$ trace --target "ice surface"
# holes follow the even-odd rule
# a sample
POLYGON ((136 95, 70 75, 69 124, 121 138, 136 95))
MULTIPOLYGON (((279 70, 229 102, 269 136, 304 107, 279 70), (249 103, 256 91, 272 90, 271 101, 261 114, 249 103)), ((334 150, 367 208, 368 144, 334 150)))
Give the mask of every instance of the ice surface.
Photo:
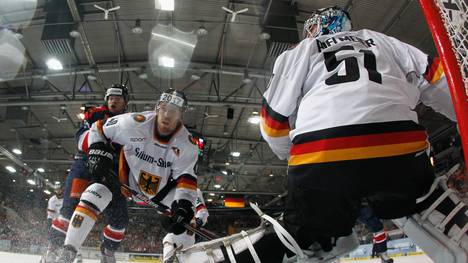
MULTIPOLYGON (((0 263, 38 263, 41 257, 38 255, 19 254, 6 252, 0 252, 0 263)), ((413 255, 415 256, 399 257, 394 258, 394 263, 434 263, 428 256, 424 255, 413 255)), ((347 262, 371 263, 380 263, 380 259, 371 259, 369 260, 354 260, 356 261, 348 260, 341 260, 340 262, 346 263, 347 262)), ((93 260, 83 259, 83 263, 98 263, 100 260, 93 260)), ((120 263, 130 263, 132 262, 126 261, 117 261, 120 263)), ((141 262, 143 261, 138 261, 141 262)))

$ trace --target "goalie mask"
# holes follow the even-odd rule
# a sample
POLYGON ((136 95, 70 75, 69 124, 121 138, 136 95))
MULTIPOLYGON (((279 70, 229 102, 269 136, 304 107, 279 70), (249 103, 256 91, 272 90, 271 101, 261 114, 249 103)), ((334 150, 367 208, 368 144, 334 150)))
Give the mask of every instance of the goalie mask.
POLYGON ((332 7, 319 9, 313 12, 305 22, 303 32, 303 38, 311 37, 314 38, 322 35, 331 34, 339 32, 347 31, 351 30, 352 26, 350 17, 348 13, 342 9, 336 6, 332 7))

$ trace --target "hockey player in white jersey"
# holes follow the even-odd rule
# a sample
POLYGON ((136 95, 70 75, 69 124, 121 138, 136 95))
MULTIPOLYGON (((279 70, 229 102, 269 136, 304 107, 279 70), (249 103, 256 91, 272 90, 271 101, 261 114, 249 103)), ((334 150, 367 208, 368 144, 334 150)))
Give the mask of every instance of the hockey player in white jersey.
MULTIPOLYGON (((173 89, 169 89, 162 94, 154 112, 130 113, 112 117, 105 122, 100 120, 94 123, 90 131, 88 139, 88 168, 95 181, 84 192, 70 222, 63 252, 58 262, 71 262, 92 228, 98 216, 106 208, 113 198, 117 198, 122 195, 131 196, 126 192, 120 189, 120 184, 124 184, 145 195, 153 201, 169 207, 173 216, 166 220, 165 225, 169 232, 180 234, 186 230, 180 223, 189 223, 194 214, 194 206, 196 197, 197 179, 194 169, 198 158, 198 150, 192 137, 182 123, 183 114, 187 106, 187 99, 183 93, 173 89), (115 160, 119 163, 118 176, 111 172, 115 160), (121 145, 119 154, 112 145, 121 145)), ((115 262, 114 251, 102 251, 107 256, 101 262, 115 262)), ((111 237, 120 238, 119 233, 111 233, 111 237)))
MULTIPOLYGON (((162 242, 163 244, 163 262, 172 262, 172 260, 176 251, 185 248, 187 248, 195 244, 195 234, 192 232, 186 231, 181 234, 177 235, 173 233, 168 233, 164 238, 162 242)), ((196 211, 194 218, 192 220, 191 224, 197 227, 202 227, 207 223, 209 215, 208 211, 205 204, 201 190, 197 188, 196 211)))
POLYGON ((58 217, 60 213, 60 210, 62 206, 63 202, 63 188, 61 187, 55 190, 56 194, 51 197, 48 202, 47 211, 47 220, 49 224, 47 225, 51 226, 52 225, 52 221, 58 217))
MULTIPOLYGON (((456 120, 444 74, 439 60, 430 58, 419 50, 394 38, 369 30, 351 31, 350 15, 338 7, 319 9, 305 22, 304 31, 305 39, 292 49, 285 52, 276 60, 268 89, 264 94, 261 115, 261 133, 279 159, 288 159, 288 193, 284 216, 285 227, 299 244, 302 249, 319 248, 314 254, 324 260, 340 254, 340 243, 347 242, 358 244, 352 229, 358 216, 361 202, 365 199, 379 219, 392 219, 410 215, 425 209, 416 200, 428 192, 434 180, 434 173, 426 152, 428 144, 426 131, 419 123, 414 108, 421 101, 452 120, 456 120)), ((259 252, 259 256, 267 262, 278 262, 282 252, 274 248, 259 252)), ((263 246, 263 238, 256 246, 263 246)))

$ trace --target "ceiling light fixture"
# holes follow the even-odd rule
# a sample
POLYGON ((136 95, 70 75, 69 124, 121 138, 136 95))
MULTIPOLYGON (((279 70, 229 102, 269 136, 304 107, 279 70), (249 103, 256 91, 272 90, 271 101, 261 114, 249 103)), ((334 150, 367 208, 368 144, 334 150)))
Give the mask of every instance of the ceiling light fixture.
POLYGON ((54 58, 51 58, 46 61, 46 63, 47 67, 51 70, 63 70, 63 68, 62 64, 58 59, 54 58))
POLYGON ((198 29, 196 31, 197 36, 202 37, 207 35, 208 33, 207 29, 202 25, 200 25, 198 29))
POLYGON ((133 28, 132 29, 132 33, 136 34, 140 34, 143 33, 143 30, 141 26, 141 19, 136 19, 135 22, 135 24, 133 28))
POLYGON ((55 181, 55 184, 58 185, 61 183, 59 181, 55 181))
POLYGON ((158 62, 159 66, 165 67, 172 68, 175 66, 175 60, 171 57, 166 56, 162 56, 158 58, 158 62))
POLYGON ((260 117, 257 115, 256 115, 249 117, 248 120, 249 123, 257 125, 260 123, 260 117))
POLYGON ((200 75, 196 74, 192 74, 190 77, 191 80, 195 81, 200 79, 201 78, 200 75))
POLYGON ((27 183, 31 185, 36 185, 35 181, 31 179, 29 179, 28 178, 27 183))
POLYGON ((50 191, 46 189, 47 190, 42 191, 48 195, 52 194, 51 193, 50 191))
POLYGON ((16 169, 14 167, 10 166, 6 166, 5 168, 11 173, 15 173, 16 171, 16 169))
POLYGON ((89 74, 86 76, 89 81, 93 81, 97 80, 97 79, 96 75, 92 74, 89 74))
POLYGON ((34 192, 34 190, 32 189, 28 190, 31 192, 34 192))
POLYGON ((240 152, 234 151, 230 153, 232 154, 231 155, 234 157, 239 157, 240 156, 240 152))
POLYGON ((41 173, 44 173, 45 171, 45 169, 43 168, 37 168, 37 171, 41 173))
POLYGON ((210 198, 209 199, 208 197, 207 202, 212 202, 214 200, 210 198))
POLYGON ((22 153, 23 152, 19 149, 17 148, 13 148, 15 149, 12 149, 12 152, 18 155, 21 155, 22 153))
POLYGON ((250 76, 247 69, 244 70, 243 78, 242 82, 245 84, 247 84, 252 82, 252 78, 250 76))
POLYGON ((222 187, 221 186, 220 184, 215 184, 214 187, 218 189, 222 187))
POLYGON ((215 193, 209 193, 210 196, 215 196, 215 193))
POLYGON ((271 37, 270 33, 264 30, 260 33, 260 36, 259 34, 260 39, 265 40, 267 40, 271 38, 271 37))
POLYGON ((229 173, 225 170, 224 170, 221 172, 225 175, 227 175, 229 173))
POLYGON ((163 11, 174 11, 174 0, 155 0, 155 5, 156 9, 159 9, 163 11))
POLYGON ((82 35, 81 34, 78 30, 74 29, 70 31, 69 34, 72 38, 78 38, 82 35))

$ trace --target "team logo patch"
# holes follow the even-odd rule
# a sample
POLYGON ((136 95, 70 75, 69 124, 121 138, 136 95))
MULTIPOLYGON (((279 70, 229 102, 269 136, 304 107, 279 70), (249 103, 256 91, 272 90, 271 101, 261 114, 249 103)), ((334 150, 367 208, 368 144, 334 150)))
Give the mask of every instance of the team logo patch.
POLYGON ((107 127, 114 125, 119 121, 115 118, 112 118, 108 120, 105 125, 107 127))
POLYGON ((84 217, 80 215, 76 214, 75 214, 74 218, 73 216, 72 225, 73 227, 77 228, 81 227, 82 223, 84 219, 84 217))
POLYGON ((144 115, 140 114, 135 114, 133 117, 133 119, 137 122, 143 122, 147 119, 146 118, 144 115))
POLYGON ((155 195, 158 191, 159 186, 161 179, 161 177, 156 175, 151 174, 145 171, 141 170, 139 175, 139 179, 138 182, 140 190, 147 194, 151 195, 155 195))
POLYGON ((194 145, 198 145, 198 140, 191 135, 188 135, 188 138, 190 142, 194 145))
POLYGON ((172 147, 172 149, 176 155, 178 158, 180 154, 180 149, 176 147, 172 147))

